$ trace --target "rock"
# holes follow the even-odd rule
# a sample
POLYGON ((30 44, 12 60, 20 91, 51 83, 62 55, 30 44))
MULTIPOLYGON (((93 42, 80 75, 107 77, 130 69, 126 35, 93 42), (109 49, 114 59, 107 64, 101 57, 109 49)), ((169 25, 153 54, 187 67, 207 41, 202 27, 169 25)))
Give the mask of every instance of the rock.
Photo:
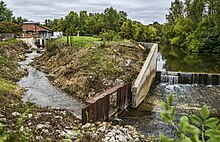
POLYGON ((29 121, 28 126, 31 126, 32 124, 32 122, 30 122, 29 121))
POLYGON ((44 138, 42 136, 36 136, 36 140, 40 141, 44 138))
POLYGON ((127 142, 127 138, 126 140, 125 136, 121 135, 120 134, 118 140, 121 142, 127 142))
POLYGON ((17 116, 21 116, 21 114, 17 112, 13 112, 12 115, 12 116, 17 117, 17 116))
POLYGON ((109 142, 115 142, 116 141, 114 137, 111 137, 109 140, 109 142))
POLYGON ((41 131, 47 135, 49 135, 50 134, 48 129, 44 129, 41 131))
POLYGON ((55 119, 61 119, 62 121, 63 117, 59 116, 54 116, 55 119))
POLYGON ((137 138, 133 141, 135 142, 139 142, 141 141, 137 138))
POLYGON ((89 123, 87 123, 80 128, 85 129, 86 129, 90 128, 91 124, 89 123))
POLYGON ((106 126, 103 126, 99 128, 98 131, 99 132, 104 132, 106 128, 106 126))
POLYGON ((33 114, 28 114, 28 117, 29 119, 33 117, 33 114))
POLYGON ((78 133, 75 132, 70 130, 66 130, 66 135, 67 135, 72 139, 77 139, 78 137, 78 133))
POLYGON ((131 66, 132 62, 129 58, 126 62, 127 62, 125 66, 127 66, 125 67, 131 66))
POLYGON ((24 132, 24 126, 21 126, 20 128, 20 132, 24 132))
POLYGON ((36 127, 36 130, 40 130, 45 127, 46 127, 46 126, 42 124, 38 124, 36 127))
POLYGON ((7 123, 7 119, 5 118, 0 118, 0 122, 5 123, 7 123))
POLYGON ((104 136, 107 137, 112 137, 116 134, 115 133, 111 131, 109 132, 104 136))
POLYGON ((135 128, 130 125, 126 125, 125 128, 126 128, 130 131, 135 131, 135 128))
POLYGON ((119 130, 125 134, 127 133, 127 129, 122 127, 120 127, 119 130))

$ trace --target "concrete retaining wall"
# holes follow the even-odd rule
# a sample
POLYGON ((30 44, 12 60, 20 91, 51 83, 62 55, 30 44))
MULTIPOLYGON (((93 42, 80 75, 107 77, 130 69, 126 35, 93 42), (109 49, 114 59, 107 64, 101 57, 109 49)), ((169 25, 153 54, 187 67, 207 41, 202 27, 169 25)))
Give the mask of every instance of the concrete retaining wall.
POLYGON ((154 44, 151 48, 151 50, 142 68, 142 69, 139 74, 132 87, 132 107, 136 108, 137 107, 138 107, 140 103, 144 100, 148 93, 156 75, 157 62, 156 58, 157 59, 158 48, 158 44, 154 44))

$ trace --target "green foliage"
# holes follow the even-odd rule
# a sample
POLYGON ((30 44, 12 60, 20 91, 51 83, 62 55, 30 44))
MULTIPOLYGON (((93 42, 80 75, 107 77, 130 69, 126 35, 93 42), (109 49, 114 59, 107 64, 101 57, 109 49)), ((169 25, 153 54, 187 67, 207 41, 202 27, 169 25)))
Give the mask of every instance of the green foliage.
MULTIPOLYGON (((155 23, 148 26, 136 21, 133 21, 127 18, 127 13, 123 11, 118 11, 112 7, 109 7, 105 9, 103 13, 89 13, 89 15, 87 11, 80 11, 79 14, 76 12, 72 11, 68 13, 68 15, 63 18, 59 19, 50 20, 50 19, 45 20, 44 25, 56 31, 60 31, 64 32, 67 36, 79 35, 84 36, 99 35, 104 38, 106 38, 106 41, 118 40, 123 39, 134 40, 143 42, 150 41, 157 41, 162 36, 161 33, 161 26, 159 23, 155 22, 155 23)), ((67 41, 67 45, 73 46, 72 45, 72 41, 70 36, 67 41)))
POLYGON ((0 22, 0 33, 13 33, 17 34, 22 31, 22 29, 20 25, 10 22, 0 22))
POLYGON ((0 3, 0 22, 5 21, 11 21, 12 15, 13 15, 11 10, 7 8, 5 2, 1 0, 0 3))
POLYGON ((103 41, 119 41, 121 39, 119 35, 115 32, 112 30, 109 31, 104 33, 100 33, 100 36, 103 41))
POLYGON ((167 100, 167 103, 163 102, 162 102, 161 106, 166 110, 160 114, 163 121, 168 122, 166 123, 171 123, 177 131, 178 133, 178 139, 176 140, 169 138, 162 134, 160 134, 159 138, 161 142, 172 142, 176 141, 181 142, 218 142, 218 141, 220 137, 220 126, 219 119, 214 117, 210 117, 210 112, 207 106, 205 104, 199 112, 200 116, 192 115, 188 117, 189 116, 182 116, 179 121, 178 125, 174 123, 175 117, 174 108, 176 108, 172 105, 173 99, 173 95, 170 94, 167 100))
POLYGON ((219 14, 220 16, 220 4, 219 0, 185 0, 185 3, 179 0, 174 0, 176 1, 172 2, 169 14, 167 16, 168 23, 165 25, 163 38, 162 43, 169 46, 171 48, 173 47, 178 48, 180 47, 193 52, 220 52, 220 46, 219 41, 220 33, 219 26, 220 20, 219 14))
POLYGON ((192 37, 193 38, 191 42, 190 41, 189 49, 193 51, 202 52, 220 52, 220 33, 217 28, 217 27, 213 18, 213 16, 208 16, 201 22, 200 23, 193 34, 192 37))
POLYGON ((0 76, 0 96, 2 95, 6 95, 4 94, 11 92, 16 88, 14 87, 16 86, 12 85, 2 78, 0 76))

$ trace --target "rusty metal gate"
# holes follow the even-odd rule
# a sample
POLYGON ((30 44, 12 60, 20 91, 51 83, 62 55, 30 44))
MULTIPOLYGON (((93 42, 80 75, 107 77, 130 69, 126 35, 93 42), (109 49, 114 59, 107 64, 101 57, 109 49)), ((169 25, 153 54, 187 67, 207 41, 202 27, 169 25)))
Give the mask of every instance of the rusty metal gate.
POLYGON ((131 83, 126 83, 128 84, 119 85, 108 90, 99 95, 94 97, 91 99, 87 101, 88 106, 86 108, 82 109, 82 124, 86 124, 88 122, 107 121, 108 121, 111 116, 118 111, 127 107, 128 107, 132 100, 131 85, 131 83))

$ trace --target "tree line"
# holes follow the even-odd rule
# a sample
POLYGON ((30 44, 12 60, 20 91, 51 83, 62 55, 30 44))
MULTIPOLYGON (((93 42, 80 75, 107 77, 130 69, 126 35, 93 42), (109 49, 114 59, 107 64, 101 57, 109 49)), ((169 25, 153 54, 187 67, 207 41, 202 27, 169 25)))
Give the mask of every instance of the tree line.
POLYGON ((164 27, 162 40, 162 43, 171 47, 181 48, 185 50, 188 50, 192 52, 220 52, 220 0, 186 0, 182 1, 180 0, 176 0, 171 3, 171 6, 169 12, 166 16, 167 22, 164 27))
POLYGON ((155 41, 159 40, 162 35, 162 30, 161 25, 157 22, 152 23, 154 24, 149 25, 145 25, 139 22, 130 20, 127 13, 123 11, 118 11, 112 7, 108 7, 101 13, 89 13, 86 11, 81 11, 78 13, 74 11, 70 11, 65 17, 58 19, 52 19, 54 20, 49 19, 45 20, 44 24, 45 26, 50 28, 54 31, 60 31, 65 32, 67 36, 76 35, 95 35, 103 37, 106 40, 114 40, 125 39, 139 41, 144 42, 148 42, 155 41))

